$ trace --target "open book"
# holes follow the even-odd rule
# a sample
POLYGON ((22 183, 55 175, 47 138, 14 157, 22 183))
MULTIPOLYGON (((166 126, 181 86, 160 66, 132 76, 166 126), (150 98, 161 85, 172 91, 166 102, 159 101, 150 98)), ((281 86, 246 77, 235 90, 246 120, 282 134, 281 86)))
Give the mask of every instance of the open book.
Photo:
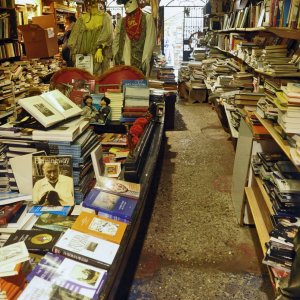
POLYGON ((18 104, 23 108, 42 125, 46 128, 50 127, 56 124, 81 114, 83 110, 80 108, 62 93, 58 90, 54 90, 49 92, 39 95, 18 100, 18 104))

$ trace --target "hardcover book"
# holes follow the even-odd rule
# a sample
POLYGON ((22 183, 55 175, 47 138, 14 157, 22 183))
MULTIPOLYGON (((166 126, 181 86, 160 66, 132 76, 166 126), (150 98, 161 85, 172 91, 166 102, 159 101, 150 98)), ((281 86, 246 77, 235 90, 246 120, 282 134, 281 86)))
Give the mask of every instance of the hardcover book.
POLYGON ((97 182, 96 187, 106 192, 114 194, 121 196, 128 197, 134 199, 139 199, 140 194, 141 186, 140 184, 122 180, 119 180, 114 178, 110 178, 103 176, 99 176, 99 178, 97 178, 97 182))
POLYGON ((76 231, 77 230, 68 229, 54 247, 53 252, 73 259, 79 261, 98 267, 108 269, 113 262, 119 248, 119 245, 102 239, 91 236, 87 234, 76 231))
POLYGON ((62 93, 58 90, 54 90, 43 94, 31 97, 25 98, 18 100, 18 104, 22 107, 42 125, 47 128, 55 124, 66 120, 79 115, 82 113, 82 109, 80 108, 62 93))
POLYGON ((115 243, 120 244, 124 234, 127 227, 126 223, 115 221, 105 217, 97 216, 94 214, 86 212, 82 212, 78 217, 74 224, 73 223, 72 229, 95 236, 95 237, 99 237, 104 239, 115 243))
MULTIPOLYGON (((37 277, 42 279, 50 283, 54 289, 50 288, 51 294, 50 299, 99 299, 103 285, 107 276, 107 271, 103 269, 92 266, 66 258, 57 254, 47 253, 40 262, 26 278, 30 286, 32 281, 35 282, 37 277), (61 298, 53 298, 56 293, 59 295, 65 295, 61 298), (77 295, 77 297, 66 297, 71 294, 77 295)), ((31 297, 26 299, 32 299, 31 297)))
POLYGON ((42 205, 65 206, 70 206, 74 205, 74 188, 73 173, 72 156, 68 155, 59 155, 55 156, 33 156, 32 159, 33 183, 32 198, 34 204, 42 205))
POLYGON ((39 230, 17 230, 15 233, 11 234, 7 241, 5 242, 4 246, 10 245, 22 241, 24 241, 27 248, 29 252, 40 253, 45 253, 52 250, 52 249, 55 244, 59 239, 61 235, 60 232, 49 230, 41 229, 39 230))
POLYGON ((83 206, 94 209, 94 210, 112 214, 123 219, 131 220, 136 206, 137 202, 136 200, 124 197, 109 193, 104 192, 97 188, 93 188, 88 194, 83 203, 83 206))

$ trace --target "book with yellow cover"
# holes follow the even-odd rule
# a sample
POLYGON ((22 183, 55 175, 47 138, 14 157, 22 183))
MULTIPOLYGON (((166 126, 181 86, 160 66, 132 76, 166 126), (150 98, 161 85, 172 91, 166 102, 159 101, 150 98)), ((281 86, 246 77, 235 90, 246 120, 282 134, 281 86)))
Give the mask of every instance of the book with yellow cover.
POLYGON ((75 222, 72 226, 72 229, 91 235, 96 237, 101 238, 114 243, 120 244, 121 241, 126 229, 127 224, 114 220, 86 212, 81 212, 75 222))

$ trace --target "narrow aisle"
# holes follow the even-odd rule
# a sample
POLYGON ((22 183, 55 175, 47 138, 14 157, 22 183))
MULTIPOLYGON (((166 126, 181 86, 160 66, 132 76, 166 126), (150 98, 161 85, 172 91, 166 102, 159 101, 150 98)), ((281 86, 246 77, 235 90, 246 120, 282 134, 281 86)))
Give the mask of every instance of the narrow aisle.
POLYGON ((234 150, 228 134, 223 130, 216 114, 208 104, 194 105, 185 105, 178 103, 176 107, 176 123, 174 131, 166 131, 167 139, 160 182, 151 219, 130 295, 129 300, 145 299, 170 300, 179 299, 183 300, 250 299, 272 299, 272 290, 266 270, 262 274, 261 258, 258 246, 255 248, 253 240, 256 240, 255 229, 247 227, 241 227, 236 224, 230 193, 234 154, 234 150))

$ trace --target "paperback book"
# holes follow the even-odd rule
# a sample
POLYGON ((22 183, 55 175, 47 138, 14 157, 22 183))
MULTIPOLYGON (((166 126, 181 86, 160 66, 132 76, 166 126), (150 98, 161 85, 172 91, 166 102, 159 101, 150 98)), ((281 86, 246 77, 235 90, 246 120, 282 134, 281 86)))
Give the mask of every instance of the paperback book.
POLYGON ((72 229, 95 236, 95 237, 99 237, 104 239, 115 243, 120 244, 124 234, 127 227, 125 223, 113 220, 90 213, 86 212, 82 212, 78 217, 74 224, 73 223, 72 229))
POLYGON ((136 200, 113 194, 102 191, 97 188, 93 188, 88 194, 83 203, 83 206, 93 209, 98 212, 109 213, 122 219, 131 221, 137 204, 136 200))
POLYGON ((56 254, 47 253, 40 262, 26 278, 32 288, 26 289, 24 293, 28 293, 28 298, 26 299, 32 299, 29 295, 36 287, 36 284, 31 284, 36 282, 36 278, 45 279, 46 283, 51 283, 50 293, 51 295, 49 299, 95 299, 99 299, 103 285, 106 280, 107 274, 106 270, 75 261, 56 254), (56 294, 65 296, 63 297, 54 298, 56 294), (72 295, 74 297, 69 298, 68 295, 72 295))
POLYGON ((98 238, 92 236, 72 229, 68 229, 54 247, 53 252, 73 259, 82 262, 98 267, 108 269, 113 262, 119 248, 117 244, 98 238))
POLYGON ((27 248, 29 252, 38 253, 45 253, 52 250, 52 249, 55 244, 60 238, 61 234, 60 232, 42 229, 37 230, 18 230, 14 233, 10 235, 4 246, 10 245, 19 242, 24 241, 27 248))

